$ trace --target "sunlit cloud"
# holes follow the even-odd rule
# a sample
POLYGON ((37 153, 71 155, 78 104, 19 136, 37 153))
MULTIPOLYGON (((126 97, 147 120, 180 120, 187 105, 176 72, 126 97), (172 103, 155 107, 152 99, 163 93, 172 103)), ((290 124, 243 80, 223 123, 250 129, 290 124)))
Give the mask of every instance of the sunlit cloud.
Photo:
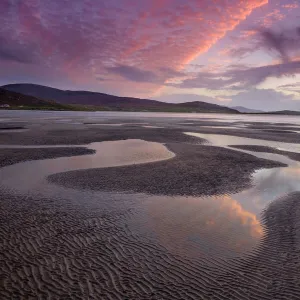
MULTIPOLYGON (((31 62, 38 63, 42 73, 44 66, 54 66, 76 84, 88 82, 99 83, 98 77, 112 79, 114 71, 117 77, 113 87, 122 93, 131 90, 132 71, 141 69, 149 75, 142 77, 148 82, 144 86, 145 91, 157 88, 151 84, 154 78, 150 78, 151 72, 168 68, 177 71, 190 62, 197 56, 206 51, 229 31, 233 29, 242 21, 256 8, 266 4, 268 0, 247 0, 219 1, 217 5, 211 5, 211 1, 189 1, 177 0, 159 1, 155 0, 147 1, 116 0, 107 2, 95 2, 90 0, 60 1, 31 0, 23 1, 3 0, 0 5, 1 18, 0 39, 5 37, 9 39, 6 46, 0 49, 0 64, 7 60, 13 60, 18 63, 31 62), (126 66, 131 69, 131 75, 123 70, 119 66, 126 66), (129 82, 127 88, 124 87, 124 80, 129 82)), ((28 67, 28 80, 36 75, 33 68, 28 67)), ((18 74, 18 64, 14 70, 18 74)), ((142 79, 139 86, 143 85, 142 79)))
POLYGON ((259 240, 263 235, 263 228, 257 216, 252 212, 245 209, 240 203, 230 196, 220 196, 218 197, 205 197, 201 198, 185 197, 160 197, 154 198, 147 206, 148 216, 156 221, 149 223, 162 244, 171 251, 179 252, 183 250, 185 255, 196 255, 198 258, 202 248, 197 246, 191 238, 201 235, 202 244, 209 245, 217 245, 226 251, 232 251, 237 252, 250 250, 259 240), (230 233, 235 232, 234 236, 230 233))
POLYGON ((290 83, 285 80, 290 78, 292 84, 299 73, 300 43, 300 34, 297 21, 289 16, 296 16, 299 5, 298 1, 280 0, 273 1, 261 0, 237 0, 229 1, 221 0, 212 6, 212 1, 156 0, 142 1, 128 0, 96 1, 88 0, 61 1, 31 0, 24 1, 4 0, 0 2, 0 76, 2 84, 14 82, 30 82, 72 89, 86 89, 120 95, 150 98, 176 93, 202 96, 207 102, 229 104, 232 96, 262 87, 269 90, 273 79, 281 79, 285 84, 276 83, 273 89, 285 96, 288 92, 296 95, 296 91, 276 87, 290 83))

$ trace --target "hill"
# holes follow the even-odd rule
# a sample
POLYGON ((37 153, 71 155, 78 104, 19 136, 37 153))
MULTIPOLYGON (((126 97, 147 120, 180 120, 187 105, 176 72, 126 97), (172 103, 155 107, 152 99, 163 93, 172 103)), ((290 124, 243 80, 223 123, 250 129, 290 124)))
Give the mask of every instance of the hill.
POLYGON ((300 115, 300 111, 299 111, 283 110, 281 111, 275 111, 267 112, 264 114, 268 114, 283 115, 300 115))
POLYGON ((61 104, 68 104, 83 106, 95 110, 109 110, 132 111, 149 111, 172 112, 187 112, 210 113, 239 113, 237 110, 219 105, 198 101, 183 103, 168 103, 154 100, 134 98, 132 97, 122 97, 101 93, 85 91, 76 91, 62 90, 34 84, 9 84, 1 87, 7 90, 24 94, 43 99, 49 99, 57 102, 61 104))
POLYGON ((230 107, 232 108, 239 111, 239 112, 244 113, 261 113, 264 111, 254 109, 246 108, 248 107, 238 106, 233 106, 235 107, 230 107))
POLYGON ((33 109, 56 110, 73 110, 73 108, 72 107, 68 105, 64 105, 57 103, 53 101, 48 101, 31 96, 25 95, 0 88, 0 107, 4 108, 17 109, 33 109))

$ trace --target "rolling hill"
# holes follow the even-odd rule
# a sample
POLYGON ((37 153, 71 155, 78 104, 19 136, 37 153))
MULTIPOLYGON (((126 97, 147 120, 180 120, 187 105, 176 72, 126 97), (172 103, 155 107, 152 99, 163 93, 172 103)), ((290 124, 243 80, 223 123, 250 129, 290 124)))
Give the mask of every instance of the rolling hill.
POLYGON ((60 104, 53 101, 47 101, 39 98, 18 93, 6 90, 2 88, 0 88, 0 104, 3 108, 20 109, 34 109, 57 110, 73 110, 72 106, 60 104))
POLYGON ((232 108, 239 111, 239 112, 244 113, 263 113, 263 111, 254 109, 246 108, 248 107, 238 106, 232 106, 234 107, 230 107, 232 108))
POLYGON ((239 113, 237 110, 219 105, 198 101, 182 103, 168 103, 154 100, 134 98, 132 97, 122 97, 101 93, 85 91, 76 91, 62 90, 44 86, 32 84, 12 84, 8 85, 2 86, 3 89, 35 97, 54 101, 64 105, 78 105, 81 107, 89 108, 93 110, 106 110, 129 111, 149 111, 172 112, 187 112, 210 113, 228 113, 235 114, 239 113))
POLYGON ((296 115, 294 116, 300 115, 300 111, 284 110, 279 111, 267 112, 264 114, 268 114, 283 115, 296 115))

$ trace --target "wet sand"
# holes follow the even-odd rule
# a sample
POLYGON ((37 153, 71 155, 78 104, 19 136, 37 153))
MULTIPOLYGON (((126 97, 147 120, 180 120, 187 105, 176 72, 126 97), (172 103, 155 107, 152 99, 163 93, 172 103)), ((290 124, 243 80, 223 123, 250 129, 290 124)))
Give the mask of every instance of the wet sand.
POLYGON ((35 127, 28 131, 22 134, 16 133, 4 133, 0 134, 0 144, 29 145, 62 145, 69 144, 80 145, 104 141, 112 141, 130 139, 142 139, 148 141, 164 143, 170 143, 174 142, 178 143, 182 142, 195 143, 199 144, 202 142, 199 138, 189 137, 183 134, 182 130, 180 128, 176 129, 170 128, 145 128, 141 126, 132 125, 128 127, 118 126, 113 127, 107 126, 98 127, 93 125, 91 129, 85 126, 87 125, 82 125, 77 128, 69 126, 66 129, 64 124, 63 124, 56 128, 48 125, 43 128, 39 127, 35 127))
POLYGON ((62 148, 41 148, 39 149, 35 148, 31 149, 9 148, 0 150, 0 167, 2 167, 26 161, 35 160, 55 158, 62 157, 71 157, 77 155, 94 154, 95 150, 83 148, 84 147, 70 148, 66 148, 60 147, 62 148))
POLYGON ((230 269, 226 269, 218 275, 210 289, 209 295, 209 299, 241 299, 299 299, 300 295, 300 285, 299 252, 300 246, 299 242, 300 192, 286 196, 271 203, 262 216, 265 234, 259 247, 250 255, 243 259, 239 259, 233 262, 230 269))
POLYGON ((158 195, 183 195, 194 196, 227 194, 237 192, 250 186, 251 182, 250 177, 253 171, 262 168, 284 167, 285 165, 281 163, 257 158, 251 155, 228 149, 217 147, 204 146, 187 144, 167 144, 168 149, 177 155, 172 159, 162 162, 153 163, 145 165, 136 165, 114 168, 91 169, 79 171, 72 171, 64 173, 52 175, 48 177, 48 181, 70 188, 125 192, 137 192, 158 195))
MULTIPOLYGON (((0 149, 0 191, 1 195, 0 258, 1 270, 0 299, 225 299, 300 299, 299 238, 300 196, 297 179, 299 173, 297 133, 291 137, 279 132, 269 136, 275 143, 256 144, 256 139, 249 144, 242 140, 235 145, 224 139, 217 145, 206 143, 214 140, 212 136, 189 136, 183 132, 199 132, 192 119, 181 126, 179 119, 126 119, 128 123, 150 123, 146 129, 143 125, 109 126, 87 126, 84 119, 68 118, 53 123, 49 113, 49 120, 23 120, 28 131, 22 132, 0 133, 0 145, 68 145, 68 147, 48 148, 0 149), (287 140, 295 145, 291 156, 292 144, 282 144, 287 140)), ((261 140, 265 133, 249 128, 241 134, 261 140)), ((216 133, 232 130, 224 128, 205 128, 216 133)), ((121 118, 101 123, 127 123, 121 118)), ((237 136, 242 129, 234 129, 237 136)))

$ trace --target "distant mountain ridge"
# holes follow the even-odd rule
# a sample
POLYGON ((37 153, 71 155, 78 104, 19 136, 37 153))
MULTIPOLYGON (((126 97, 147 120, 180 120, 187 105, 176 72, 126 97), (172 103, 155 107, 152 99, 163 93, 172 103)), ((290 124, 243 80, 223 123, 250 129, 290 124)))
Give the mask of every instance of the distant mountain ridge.
POLYGON ((234 107, 230 107, 232 108, 239 111, 239 112, 244 113, 262 113, 265 111, 255 109, 251 109, 243 106, 232 106, 234 107))
POLYGON ((0 89, 0 105, 4 108, 16 108, 21 109, 19 108, 28 109, 34 109, 38 108, 42 109, 65 110, 72 110, 72 107, 65 105, 57 103, 54 101, 48 101, 35 97, 11 91, 1 88, 0 89))
POLYGON ((47 100, 52 100, 62 104, 66 104, 88 106, 105 110, 141 111, 182 112, 214 113, 225 113, 238 114, 238 110, 215 104, 199 101, 180 103, 168 103, 154 100, 134 98, 132 97, 121 97, 102 93, 85 91, 74 91, 64 90, 33 84, 11 84, 2 86, 3 89, 47 100))
POLYGON ((284 110, 280 110, 282 111, 275 111, 269 112, 265 112, 265 114, 269 114, 282 115, 296 115, 294 116, 299 115, 300 117, 300 111, 284 110))

